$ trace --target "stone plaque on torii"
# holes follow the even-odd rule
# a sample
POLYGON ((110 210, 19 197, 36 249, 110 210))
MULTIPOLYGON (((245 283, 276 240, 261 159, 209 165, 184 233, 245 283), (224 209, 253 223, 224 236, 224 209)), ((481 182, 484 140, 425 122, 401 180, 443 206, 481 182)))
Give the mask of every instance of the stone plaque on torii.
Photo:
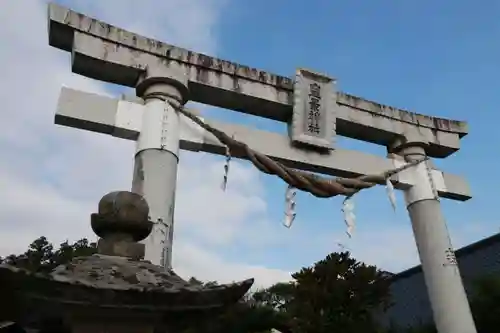
POLYGON ((55 119, 56 124, 107 134, 137 142, 132 190, 145 196, 150 208, 150 218, 156 227, 146 242, 146 260, 171 268, 174 203, 179 149, 207 152, 222 155, 227 154, 227 147, 208 130, 204 130, 178 110, 189 100, 288 123, 290 136, 204 119, 205 123, 289 168, 349 178, 382 173, 406 165, 412 166, 389 178, 394 187, 404 192, 437 328, 440 333, 475 333, 475 328, 456 262, 450 252, 452 246, 440 208, 439 197, 465 201, 471 197, 467 182, 461 177, 439 171, 426 163, 414 163, 429 157, 444 158, 459 150, 459 140, 468 133, 467 125, 462 122, 421 115, 370 101, 336 91, 336 81, 326 75, 303 69, 298 70, 294 79, 277 75, 180 48, 126 31, 55 4, 49 4, 49 45, 71 52, 73 72, 98 80, 136 88, 137 97, 116 99, 64 88, 61 93, 55 119), (333 140, 335 134, 386 146, 389 154, 386 158, 334 147, 333 140))

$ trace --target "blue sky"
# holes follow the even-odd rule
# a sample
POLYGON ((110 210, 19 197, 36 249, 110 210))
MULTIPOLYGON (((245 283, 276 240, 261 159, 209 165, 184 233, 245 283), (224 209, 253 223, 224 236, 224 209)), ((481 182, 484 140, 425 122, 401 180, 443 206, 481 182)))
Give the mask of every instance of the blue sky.
MULTIPOLYGON (((437 163, 443 170, 468 177, 474 197, 468 202, 441 201, 455 247, 460 247, 499 231, 495 191, 500 184, 495 174, 499 166, 497 148, 500 138, 496 125, 500 95, 495 92, 500 74, 500 2, 484 0, 480 5, 471 1, 335 1, 151 0, 62 0, 57 2, 126 29, 176 45, 291 77, 299 66, 327 73, 337 79, 340 91, 425 114, 468 121, 471 133, 464 138, 459 152, 437 163)), ((0 50, 0 97, 3 102, 0 114, 6 121, 0 135, 0 145, 4 158, 0 159, 0 256, 24 250, 29 242, 43 234, 55 242, 93 236, 88 225, 88 217, 103 194, 111 190, 130 188, 134 144, 106 136, 53 125, 53 116, 61 84, 82 90, 117 95, 122 89, 71 74, 69 55, 46 45, 46 0, 9 1, 0 13, 0 37, 8 47, 0 50), (26 25, 19 26, 20 17, 26 25)), ((395 272, 419 263, 408 217, 400 193, 396 212, 392 211, 383 186, 367 190, 355 196, 357 225, 353 238, 347 239, 340 209, 342 198, 319 199, 303 192, 297 195, 297 217, 290 231, 282 226, 286 185, 276 178, 258 173, 249 163, 232 161, 227 193, 220 192, 223 158, 183 152, 180 164, 174 248, 174 268, 183 274, 224 281, 254 276, 263 284, 275 282, 339 249, 338 242, 343 243, 359 259, 395 272)), ((285 125, 226 110, 208 108, 206 116, 285 133, 285 125)), ((338 147, 386 156, 385 148, 340 137, 338 147)))
MULTIPOLYGON (((380 102, 431 115, 468 121, 471 133, 462 140, 462 148, 458 153, 438 163, 444 170, 467 176, 475 198, 465 203, 443 200, 444 213, 453 232, 465 224, 479 225, 486 230, 483 234, 498 232, 499 224, 495 213, 496 190, 500 184, 494 175, 499 163, 497 146, 500 141, 497 125, 500 96, 497 92, 500 73, 500 47, 497 41, 500 35, 500 3, 496 1, 482 1, 480 6, 472 1, 324 1, 233 1, 225 8, 216 30, 220 46, 218 56, 288 76, 293 75, 295 68, 302 66, 324 72, 337 78, 340 90, 380 102)), ((359 229, 366 223, 379 225, 407 222, 404 212, 395 216, 388 208, 387 199, 381 190, 372 190, 357 201, 359 229)), ((340 202, 340 198, 325 200, 303 195, 299 197, 297 224, 304 223, 310 228, 328 228, 340 216, 337 210, 328 208, 331 201, 340 202)), ((250 125, 258 123, 270 129, 282 131, 285 126, 222 111, 217 116, 250 125)), ((376 154, 385 154, 385 148, 344 138, 339 141, 339 147, 362 150, 376 154)), ((269 201, 273 203, 272 215, 279 220, 281 213, 282 197, 269 195, 269 201)), ((273 180, 269 192, 280 192, 284 186, 273 180)), ((283 266, 290 259, 283 258, 283 266)), ((404 209, 400 199, 399 209, 404 209)))

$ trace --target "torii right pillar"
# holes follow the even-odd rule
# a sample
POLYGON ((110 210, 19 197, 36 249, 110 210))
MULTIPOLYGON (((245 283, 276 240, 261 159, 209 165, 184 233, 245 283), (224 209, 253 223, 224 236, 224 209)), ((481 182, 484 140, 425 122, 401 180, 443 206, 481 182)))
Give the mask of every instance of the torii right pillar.
MULTIPOLYGON (((438 192, 440 185, 444 183, 441 173, 432 169, 430 159, 402 172, 398 177, 410 177, 414 185, 404 190, 405 202, 409 213, 426 285, 436 327, 439 333, 476 333, 476 329, 451 242, 450 236, 441 210, 438 192)), ((390 152, 402 156, 407 163, 427 157, 426 152, 427 143, 410 140, 406 139, 396 142, 390 147, 390 152)))

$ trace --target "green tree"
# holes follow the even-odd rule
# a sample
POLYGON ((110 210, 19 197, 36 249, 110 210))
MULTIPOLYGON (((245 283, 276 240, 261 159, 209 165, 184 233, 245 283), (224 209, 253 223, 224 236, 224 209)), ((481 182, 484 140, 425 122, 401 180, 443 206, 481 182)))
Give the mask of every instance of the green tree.
POLYGON ((252 303, 251 296, 236 303, 216 317, 209 318, 201 324, 200 331, 211 333, 249 333, 268 332, 273 328, 277 329, 285 333, 288 332, 288 325, 286 325, 285 315, 278 312, 268 307, 262 306, 252 303))
POLYGON ((259 290, 252 294, 251 299, 256 305, 263 307, 267 307, 275 310, 281 312, 286 312, 287 306, 293 298, 293 294, 295 286, 293 282, 287 282, 283 283, 278 283, 270 287, 265 289, 259 290))
MULTIPOLYGON (((254 333, 263 332, 268 332, 273 328, 279 329, 285 333, 287 332, 287 327, 282 324, 287 321, 283 319, 284 315, 280 313, 273 308, 261 302, 256 302, 255 297, 256 293, 250 293, 238 302, 227 309, 216 315, 209 314, 207 318, 199 322, 186 333, 202 331, 208 333, 245 333, 250 332, 254 333)), ((216 281, 203 282, 193 277, 189 281, 190 283, 202 285, 209 287, 218 285, 216 281)), ((265 291, 258 291, 259 295, 265 291)))
POLYGON ((294 281, 287 283, 280 283, 254 293, 249 296, 249 302, 257 308, 249 316, 249 322, 264 322, 267 314, 271 314, 268 318, 272 318, 266 324, 283 332, 305 333, 338 332, 346 333, 357 332, 369 333, 383 331, 378 326, 373 314, 376 309, 385 308, 389 305, 389 282, 376 267, 363 264, 351 257, 349 252, 330 254, 323 260, 292 275, 294 281))
POLYGON ((52 244, 46 239, 48 238, 42 236, 32 242, 29 246, 27 251, 19 255, 12 254, 2 259, 0 257, 0 262, 12 265, 35 272, 48 272, 50 271, 59 265, 69 262, 73 257, 88 256, 96 253, 96 243, 91 243, 86 239, 84 238, 71 244, 66 241, 60 244, 59 248, 55 251, 52 244))
POLYGON ((374 267, 357 261, 348 252, 330 254, 323 260, 292 275, 295 280, 293 294, 287 306, 287 311, 292 320, 291 325, 294 332, 299 333, 314 333, 331 332, 353 333, 362 332, 367 333, 380 331, 373 314, 380 307, 386 308, 389 304, 389 280, 385 278, 383 272, 374 267))
MULTIPOLYGON (((0 258, 0 263, 5 263, 29 270, 35 272, 48 272, 61 264, 68 263, 75 257, 80 257, 89 256, 96 253, 96 243, 91 243, 85 238, 72 243, 66 242, 61 243, 58 249, 55 249, 53 245, 48 241, 46 237, 40 237, 31 243, 28 248, 24 253, 18 255, 12 254, 4 258, 0 258)), ((207 326, 202 327, 204 332, 229 332, 233 333, 240 332, 254 332, 267 331, 274 326, 279 327, 275 313, 272 309, 257 305, 252 301, 250 296, 242 300, 226 311, 206 321, 207 326)), ((216 281, 203 282, 193 277, 190 280, 191 283, 209 286, 217 285, 216 281)))
MULTIPOLYGON (((370 333, 380 332, 372 315, 375 309, 389 304, 389 282, 376 267, 366 265, 351 258, 349 252, 330 254, 323 260, 292 275, 293 282, 279 283, 265 289, 250 294, 226 311, 210 318, 203 323, 203 331, 210 333, 269 332, 272 327, 283 332, 304 333, 340 332, 345 333, 370 333)), ((83 239, 71 244, 64 241, 56 251, 52 244, 44 237, 40 237, 31 244, 26 252, 20 255, 11 255, 3 259, 4 262, 37 272, 47 272, 77 256, 87 256, 96 253, 96 244, 83 239)), ((206 283, 191 277, 190 282, 212 286, 218 284, 214 280, 206 283)))
POLYGON ((265 289, 254 292, 223 314, 216 320, 211 320, 204 328, 211 332, 268 332, 272 327, 284 332, 303 333, 339 332, 346 333, 377 333, 383 331, 377 324, 373 314, 375 310, 389 305, 389 282, 376 267, 363 264, 350 257, 348 252, 331 254, 324 259, 292 275, 294 281, 287 283, 279 283, 265 289))

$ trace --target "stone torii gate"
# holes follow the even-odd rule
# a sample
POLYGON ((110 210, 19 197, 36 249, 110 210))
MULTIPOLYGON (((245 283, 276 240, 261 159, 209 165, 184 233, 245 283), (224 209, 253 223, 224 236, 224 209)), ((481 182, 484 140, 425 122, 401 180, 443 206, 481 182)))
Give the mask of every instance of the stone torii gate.
MULTIPOLYGON (((49 4, 49 45, 71 52, 73 72, 98 80, 136 88, 137 98, 116 99, 64 88, 61 93, 55 120, 56 124, 107 134, 137 142, 132 190, 143 195, 151 207, 151 219, 155 224, 155 230, 146 241, 146 260, 171 268, 174 203, 179 149, 225 155, 226 148, 210 132, 205 131, 175 110, 189 100, 288 123, 290 136, 209 120, 205 122, 288 167, 340 177, 356 177, 362 175, 377 174, 425 157, 445 158, 458 150, 460 139, 467 134, 467 125, 462 122, 421 115, 335 91, 335 81, 325 75, 305 70, 298 70, 295 79, 281 76, 183 49, 129 32, 54 4, 49 4), (389 153, 388 158, 333 147, 332 138, 335 134, 386 146, 389 153)), ((413 166, 391 178, 394 187, 404 191, 437 328, 440 333, 472 333, 476 332, 444 219, 440 208, 439 197, 465 201, 471 197, 467 182, 458 176, 429 168, 427 162, 413 166)))

